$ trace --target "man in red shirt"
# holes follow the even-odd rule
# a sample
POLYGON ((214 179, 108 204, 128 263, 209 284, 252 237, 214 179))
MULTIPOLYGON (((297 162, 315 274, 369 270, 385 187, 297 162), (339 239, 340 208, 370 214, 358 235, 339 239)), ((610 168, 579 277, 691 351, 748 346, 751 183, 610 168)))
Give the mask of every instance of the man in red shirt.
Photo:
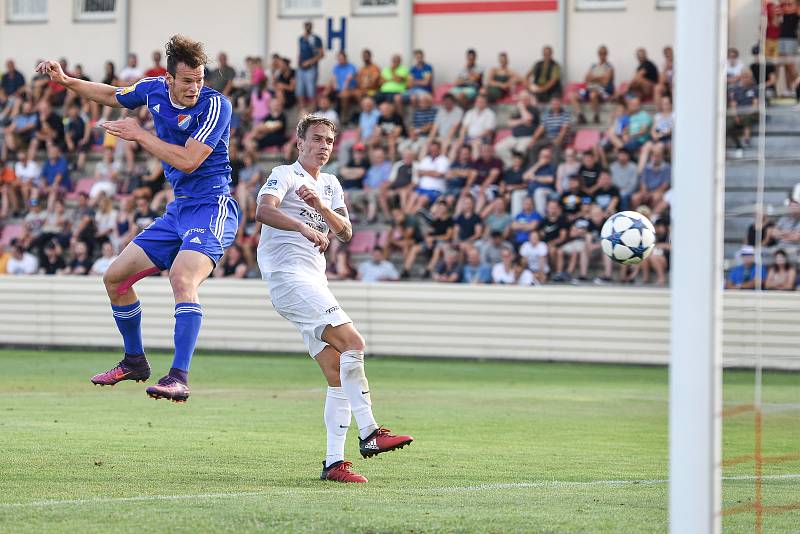
POLYGON ((165 68, 161 65, 162 56, 160 51, 153 51, 152 58, 154 65, 149 69, 145 73, 145 77, 153 77, 164 76, 167 72, 165 68))

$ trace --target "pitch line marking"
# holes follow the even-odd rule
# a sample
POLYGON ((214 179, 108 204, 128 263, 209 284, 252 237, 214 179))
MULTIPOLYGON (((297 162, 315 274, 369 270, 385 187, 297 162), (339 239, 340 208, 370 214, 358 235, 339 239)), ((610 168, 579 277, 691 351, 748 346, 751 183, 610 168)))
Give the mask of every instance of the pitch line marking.
MULTIPOLYGON (((255 492, 212 493, 176 495, 155 495, 124 497, 103 497, 87 499, 53 500, 34 501, 22 503, 0 503, 0 509, 35 508, 74 505, 85 505, 132 502, 163 501, 256 497, 274 495, 276 491, 259 491, 255 492)), ((619 486, 647 486, 668 484, 668 479, 623 479, 619 480, 569 481, 558 480, 515 483, 500 483, 453 487, 422 488, 412 493, 435 494, 453 492, 486 491, 508 489, 542 488, 553 487, 561 488, 568 487, 619 486)), ((337 488, 321 487, 319 488, 286 488, 276 493, 329 493, 337 488)), ((800 473, 794 474, 771 475, 763 476, 761 480, 777 480, 800 479, 800 473)), ((751 475, 723 476, 722 481, 751 481, 756 478, 751 475)), ((409 488, 402 488, 402 492, 409 492, 409 488)))

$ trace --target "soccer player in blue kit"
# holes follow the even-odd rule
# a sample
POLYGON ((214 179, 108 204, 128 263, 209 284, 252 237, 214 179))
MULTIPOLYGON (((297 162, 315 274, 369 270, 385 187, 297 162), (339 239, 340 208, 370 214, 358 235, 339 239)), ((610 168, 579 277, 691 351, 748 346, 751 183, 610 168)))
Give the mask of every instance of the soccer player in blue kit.
POLYGON ((234 241, 239 221, 239 207, 230 194, 230 171, 228 149, 230 130, 231 104, 222 94, 203 85, 206 56, 202 44, 177 34, 166 44, 167 74, 162 77, 145 78, 128 87, 118 87, 67 77, 57 61, 42 61, 36 71, 48 74, 52 80, 86 98, 107 106, 133 109, 146 105, 154 119, 156 134, 144 130, 132 117, 103 123, 102 127, 110 134, 137 143, 146 151, 162 160, 166 176, 175 191, 175 201, 169 204, 165 213, 139 234, 110 266, 103 279, 110 299, 113 315, 124 342, 125 356, 113 369, 95 376, 90 380, 97 385, 113 385, 123 380, 146 381, 150 376, 150 367, 145 356, 141 331, 141 306, 132 284, 142 277, 167 269, 175 301, 174 358, 170 372, 146 390, 150 397, 182 402, 189 397, 188 376, 189 366, 201 324, 202 310, 198 297, 198 287, 210 274, 226 248, 234 241))

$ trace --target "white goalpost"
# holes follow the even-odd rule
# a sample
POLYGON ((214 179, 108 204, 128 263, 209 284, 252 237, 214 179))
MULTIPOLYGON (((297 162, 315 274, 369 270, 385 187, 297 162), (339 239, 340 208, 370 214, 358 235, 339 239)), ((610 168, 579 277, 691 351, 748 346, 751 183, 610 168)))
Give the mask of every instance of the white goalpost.
POLYGON ((676 534, 691 532, 716 533, 720 532, 721 486, 721 459, 722 275, 725 114, 725 55, 727 36, 727 0, 678 0, 676 12, 675 60, 676 64, 676 129, 673 158, 672 222, 671 326, 669 437, 670 461, 669 519, 671 533, 676 534))

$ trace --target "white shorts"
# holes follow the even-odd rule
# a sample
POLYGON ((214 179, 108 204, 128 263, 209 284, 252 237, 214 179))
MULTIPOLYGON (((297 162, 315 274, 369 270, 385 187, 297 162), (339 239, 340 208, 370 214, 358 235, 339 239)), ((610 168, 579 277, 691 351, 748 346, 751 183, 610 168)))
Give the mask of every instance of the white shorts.
POLYGON ((350 318, 342 309, 324 280, 292 272, 271 272, 266 277, 269 287, 269 295, 273 306, 278 313, 293 324, 300 331, 311 358, 315 357, 328 345, 320 338, 327 325, 336 326, 352 322, 350 318))

